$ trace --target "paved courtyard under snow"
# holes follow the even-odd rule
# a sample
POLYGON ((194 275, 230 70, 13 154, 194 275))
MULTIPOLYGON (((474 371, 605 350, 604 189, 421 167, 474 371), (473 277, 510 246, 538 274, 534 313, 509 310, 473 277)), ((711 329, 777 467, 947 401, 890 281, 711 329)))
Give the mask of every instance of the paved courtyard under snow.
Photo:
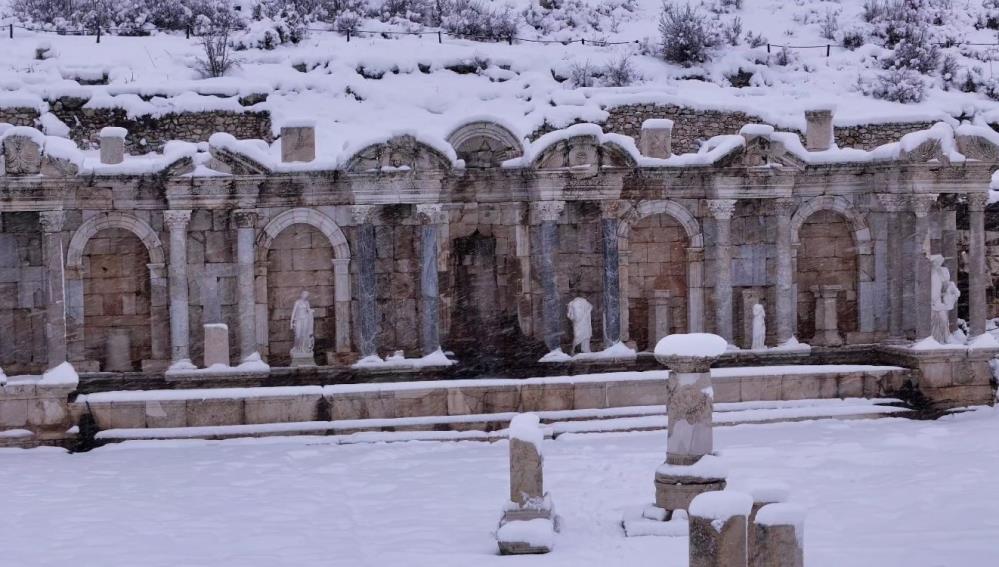
MULTIPOLYGON (((337 445, 334 438, 281 438, 211 442, 130 442, 76 455, 50 449, 0 451, 4 482, 0 564, 7 566, 78 565, 209 566, 468 566, 489 565, 602 566, 686 566, 686 538, 624 537, 620 524, 623 511, 653 499, 652 474, 665 452, 665 432, 567 435, 545 442, 547 484, 565 524, 553 553, 546 556, 499 557, 492 534, 507 492, 507 442, 431 442, 337 445)), ((933 421, 890 419, 854 421, 829 420, 716 428, 716 444, 730 464, 730 487, 738 488, 757 481, 784 481, 791 487, 792 499, 809 509, 804 538, 808 566, 994 566, 999 548, 999 499, 994 492, 999 471, 999 409, 982 409, 933 421)))

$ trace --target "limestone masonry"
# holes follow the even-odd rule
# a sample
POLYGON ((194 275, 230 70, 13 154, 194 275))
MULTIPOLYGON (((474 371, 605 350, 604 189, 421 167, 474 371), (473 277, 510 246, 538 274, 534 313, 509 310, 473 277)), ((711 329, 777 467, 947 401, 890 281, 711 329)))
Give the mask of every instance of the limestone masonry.
MULTIPOLYGON (((552 351, 568 351, 573 337, 565 306, 578 296, 593 304, 593 351, 622 344, 642 353, 667 333, 712 332, 745 349, 751 348, 752 307, 759 302, 766 312, 768 347, 812 343, 815 353, 836 352, 914 369, 908 388, 943 406, 990 402, 994 396, 988 364, 995 343, 980 340, 994 314, 993 251, 986 231, 990 180, 999 163, 999 136, 987 128, 938 124, 872 150, 828 148, 834 137, 829 113, 810 112, 805 139, 761 125, 736 126, 719 117, 717 134, 696 153, 686 113, 642 125, 646 111, 613 112, 607 128, 637 137, 604 133, 596 125, 577 125, 527 143, 494 122, 474 122, 454 130, 444 147, 402 135, 361 149, 334 170, 311 170, 316 138, 309 124, 284 128, 282 160, 271 163, 231 136, 212 136, 211 143, 182 155, 132 157, 136 131, 122 145, 119 132, 92 121, 74 139, 103 145, 99 160, 25 126, 0 129, 3 168, 0 181, 0 365, 8 375, 38 374, 67 360, 82 374, 105 372, 158 376, 215 361, 289 367, 292 340, 291 307, 306 290, 314 318, 314 362, 320 367, 363 369, 394 353, 440 363, 446 351, 460 368, 493 369, 533 364, 552 351), (930 336, 930 254, 942 254, 963 295, 951 315, 952 331, 964 320, 973 347, 906 348, 904 344, 930 336), (213 352, 205 354, 206 324, 216 334, 228 329, 229 357, 217 353, 225 337, 212 337, 213 352)), ((271 130, 250 113, 231 118, 236 138, 266 138, 271 130)), ((867 147, 888 141, 858 128, 837 143, 867 147)), ((149 147, 161 147, 151 127, 140 132, 149 147)), ((171 136, 187 127, 164 116, 171 136)), ((7 111, 1 118, 23 124, 19 112, 7 111)))

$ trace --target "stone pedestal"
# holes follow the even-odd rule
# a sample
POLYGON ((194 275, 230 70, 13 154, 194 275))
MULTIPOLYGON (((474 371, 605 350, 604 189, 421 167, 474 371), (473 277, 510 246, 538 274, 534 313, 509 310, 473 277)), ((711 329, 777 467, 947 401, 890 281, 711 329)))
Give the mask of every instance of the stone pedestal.
POLYGON ((748 530, 747 541, 749 556, 753 557, 754 553, 756 524, 755 519, 759 511, 765 506, 772 504, 786 502, 790 490, 783 484, 775 483, 768 485, 762 485, 754 486, 749 492, 753 502, 751 511, 748 520, 748 530))
POLYGON ((510 500, 506 506, 497 531, 497 539, 500 551, 503 555, 548 553, 552 548, 552 538, 558 527, 551 498, 544 490, 543 475, 543 457, 540 445, 543 438, 538 417, 532 414, 520 414, 511 421, 509 462, 510 470, 510 500))
POLYGON ((748 495, 729 491, 705 493, 699 496, 692 502, 689 511, 689 567, 746 567, 748 558, 747 551, 747 519, 752 502, 748 495))
POLYGON ((811 345, 822 346, 839 346, 843 344, 843 339, 838 329, 837 297, 844 287, 837 285, 813 286, 811 290, 815 299, 815 334, 811 341, 811 345))
POLYGON ((204 367, 208 368, 214 365, 230 366, 229 333, 227 325, 219 323, 204 324, 204 367))
POLYGON ((297 353, 292 351, 290 355, 291 358, 290 367, 312 367, 317 366, 315 360, 314 352, 302 353, 297 353))
POLYGON ((830 149, 834 142, 833 113, 831 109, 815 109, 805 111, 806 125, 806 149, 810 151, 824 151, 830 149))
POLYGON ((803 526, 804 512, 799 507, 789 504, 774 503, 764 506, 751 522, 749 549, 749 567, 803 567, 803 526))
POLYGON ((125 147, 125 142, 127 135, 127 129, 118 127, 104 127, 100 133, 100 160, 102 164, 110 165, 123 163, 124 159, 125 147))
POLYGON ((281 144, 282 162, 312 162, 315 158, 315 127, 313 123, 304 123, 290 124, 281 128, 281 144))
POLYGON ((107 372, 128 372, 134 370, 131 360, 131 338, 128 329, 113 329, 109 331, 106 342, 106 354, 105 365, 101 370, 107 372))
POLYGON ((649 301, 649 341, 648 350, 652 352, 660 339, 670 334, 670 326, 671 290, 653 290, 653 294, 649 301))

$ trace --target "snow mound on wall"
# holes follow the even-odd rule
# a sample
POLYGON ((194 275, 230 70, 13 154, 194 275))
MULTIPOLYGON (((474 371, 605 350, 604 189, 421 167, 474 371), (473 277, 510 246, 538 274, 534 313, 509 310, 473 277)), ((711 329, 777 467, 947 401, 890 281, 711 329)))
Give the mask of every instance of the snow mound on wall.
POLYGON ((726 340, 720 336, 708 333, 690 333, 688 334, 676 334, 668 335, 660 340, 656 345, 654 353, 658 356, 677 356, 710 357, 720 356, 726 352, 728 345, 726 340))
POLYGON ((728 490, 704 492, 693 499, 687 512, 692 516, 714 520, 725 521, 734 516, 747 516, 752 509, 752 499, 748 494, 728 490))

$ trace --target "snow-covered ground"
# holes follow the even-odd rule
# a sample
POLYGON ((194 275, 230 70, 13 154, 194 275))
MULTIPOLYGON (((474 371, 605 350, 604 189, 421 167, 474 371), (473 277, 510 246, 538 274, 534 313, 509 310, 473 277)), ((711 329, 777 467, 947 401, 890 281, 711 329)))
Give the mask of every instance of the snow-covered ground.
MULTIPOLYGON (((653 499, 652 475, 664 456, 665 432, 568 435, 544 443, 547 485, 565 525, 552 554, 538 557, 498 557, 493 534, 507 490, 507 442, 417 442, 336 446, 319 437, 215 442, 132 442, 74 456, 55 449, 0 450, 3 492, 0 519, 0 564, 15 566, 321 566, 379 567, 392 565, 447 567, 507 565, 631 567, 687 565, 685 538, 625 538, 619 524, 624 511, 653 499)), ((892 419, 868 421, 824 421, 718 428, 715 441, 729 465, 732 488, 779 480, 790 485, 792 499, 809 510, 805 533, 806 564, 811 567, 992 566, 999 555, 999 500, 994 492, 999 471, 999 409, 982 409, 929 422, 892 419)))

